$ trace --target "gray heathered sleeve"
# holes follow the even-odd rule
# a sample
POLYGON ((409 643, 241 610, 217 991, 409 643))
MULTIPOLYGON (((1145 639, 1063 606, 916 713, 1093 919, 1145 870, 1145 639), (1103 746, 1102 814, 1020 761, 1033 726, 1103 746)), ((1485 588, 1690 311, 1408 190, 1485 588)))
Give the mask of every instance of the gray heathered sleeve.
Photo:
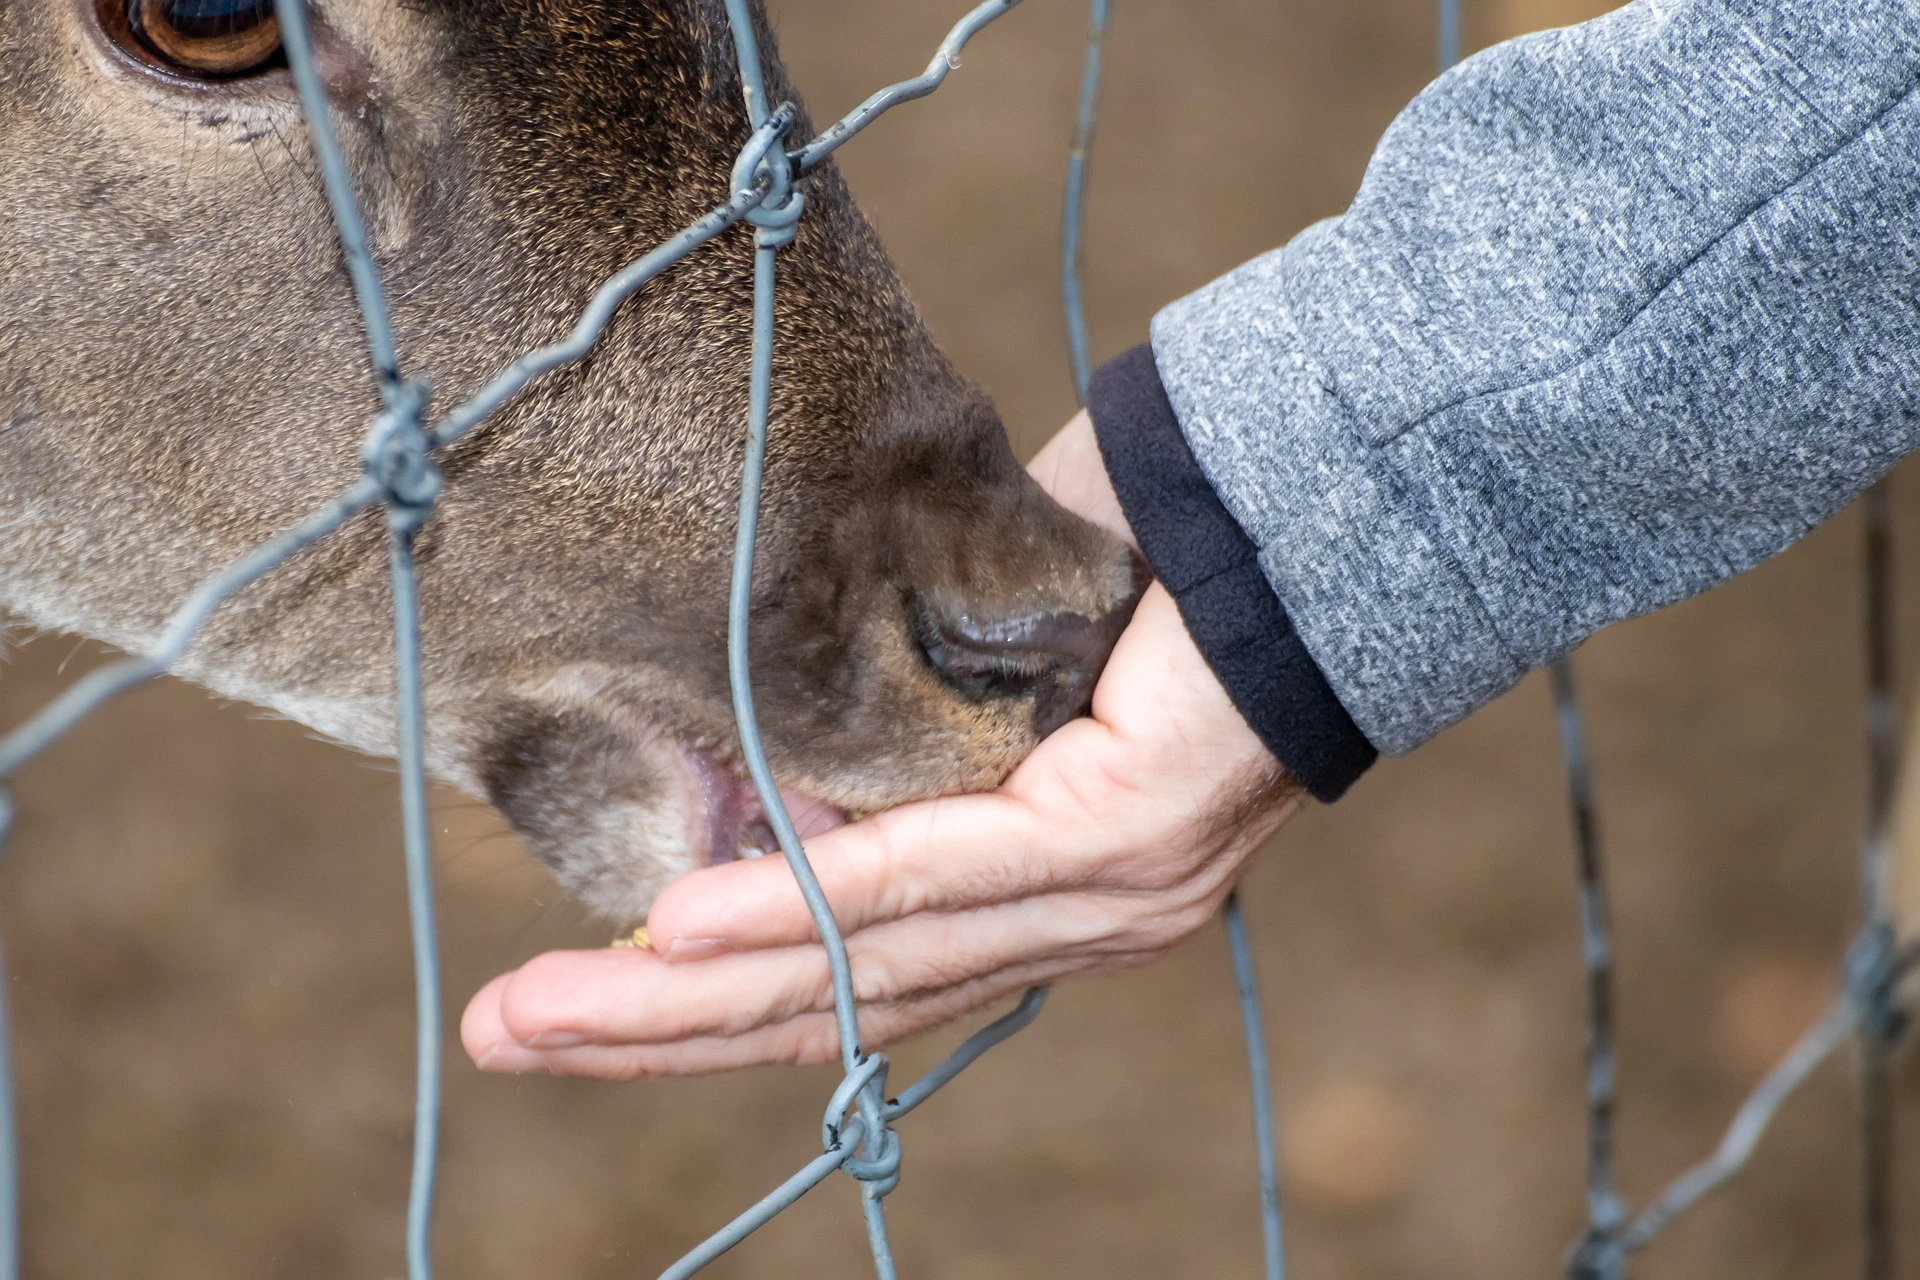
POLYGON ((1227 507, 1260 549, 1262 566, 1304 642, 1360 728, 1383 752, 1407 751, 1607 624, 1695 594, 1779 551, 1852 498, 1920 440, 1920 14, 1911 0, 1640 0, 1594 22, 1511 41, 1471 59, 1420 94, 1383 138, 1352 208, 1164 310, 1152 325, 1155 359, 1190 446, 1227 507))

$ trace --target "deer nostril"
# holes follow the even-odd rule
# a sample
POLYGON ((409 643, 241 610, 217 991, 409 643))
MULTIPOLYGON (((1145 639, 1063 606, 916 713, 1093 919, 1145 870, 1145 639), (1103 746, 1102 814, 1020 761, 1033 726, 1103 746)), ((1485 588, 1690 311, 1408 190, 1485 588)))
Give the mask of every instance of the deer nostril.
POLYGON ((1088 709, 1097 679, 1137 603, 1138 591, 1098 618, 1070 612, 1044 612, 1005 617, 984 617, 966 613, 942 615, 916 599, 913 603, 915 638, 930 668, 950 687, 970 701, 1032 697, 1035 733, 1042 738, 1088 709))

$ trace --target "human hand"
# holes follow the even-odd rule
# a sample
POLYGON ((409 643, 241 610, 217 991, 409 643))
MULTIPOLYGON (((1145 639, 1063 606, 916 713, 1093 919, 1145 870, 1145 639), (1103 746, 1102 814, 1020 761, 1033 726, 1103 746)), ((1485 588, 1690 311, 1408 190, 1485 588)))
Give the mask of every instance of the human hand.
MULTIPOLYGON (((1188 636, 1172 598, 1155 583, 1117 644, 1094 695, 1091 714, 1057 730, 994 792, 936 799, 881 812, 809 840, 806 851, 847 938, 864 1045, 875 1046, 927 1029, 1041 982, 1137 966, 1160 956, 1212 918, 1258 844, 1297 808, 1301 794, 1239 715, 1188 636)), ((625 1078, 710 1072, 759 1063, 824 1061, 838 1057, 829 968, 810 917, 784 859, 769 857, 696 871, 667 888, 648 917, 653 949, 548 953, 491 982, 470 1002, 461 1031, 468 1051, 482 1068, 625 1078)), ((1083 412, 1034 459, 1033 474, 1056 498, 1089 519, 1130 538, 1083 412)))

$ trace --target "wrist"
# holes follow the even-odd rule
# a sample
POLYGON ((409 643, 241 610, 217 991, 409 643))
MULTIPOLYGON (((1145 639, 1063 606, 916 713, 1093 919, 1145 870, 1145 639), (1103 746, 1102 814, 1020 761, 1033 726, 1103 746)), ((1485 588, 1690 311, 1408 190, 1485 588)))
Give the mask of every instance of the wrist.
POLYGON ((1338 798, 1378 755, 1338 700, 1259 565, 1258 550, 1223 505, 1187 443, 1159 377, 1150 348, 1143 343, 1097 369, 1089 390, 1091 430, 1121 516, 1153 571, 1174 598, 1190 636, 1245 721, 1292 776, 1323 802, 1338 798))

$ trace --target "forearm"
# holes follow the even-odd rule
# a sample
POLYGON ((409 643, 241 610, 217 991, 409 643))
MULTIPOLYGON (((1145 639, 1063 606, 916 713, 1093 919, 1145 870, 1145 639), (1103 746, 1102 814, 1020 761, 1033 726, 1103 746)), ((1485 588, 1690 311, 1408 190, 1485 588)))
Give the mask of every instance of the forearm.
MULTIPOLYGON (((1367 741, 1388 753, 1410 749, 1605 625, 1696 593, 1778 551, 1853 497, 1920 438, 1920 103, 1920 20, 1905 0, 1667 0, 1496 47, 1435 82, 1387 132, 1351 210, 1164 310, 1153 326, 1154 360, 1191 455, 1246 538, 1290 628, 1367 741)), ((1123 502, 1142 500, 1097 395, 1093 408, 1123 502)), ((1243 711, 1259 698, 1214 661, 1243 711)), ((1300 747, 1267 739, 1284 764, 1300 747)), ((1141 534, 1150 561, 1168 544, 1141 534)))

